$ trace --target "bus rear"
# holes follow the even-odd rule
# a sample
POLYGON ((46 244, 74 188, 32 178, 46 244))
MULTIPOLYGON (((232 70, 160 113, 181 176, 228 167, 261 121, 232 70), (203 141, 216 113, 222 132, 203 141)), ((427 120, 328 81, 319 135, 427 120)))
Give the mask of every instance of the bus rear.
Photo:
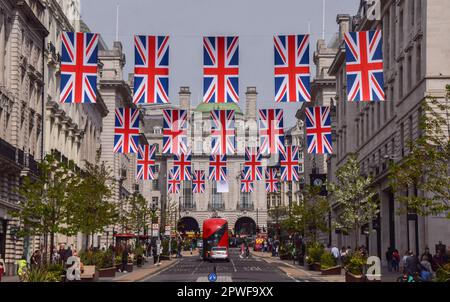
POLYGON ((212 261, 213 260, 224 260, 229 261, 229 245, 228 228, 228 224, 226 220, 221 218, 211 218, 203 221, 203 259, 212 261))

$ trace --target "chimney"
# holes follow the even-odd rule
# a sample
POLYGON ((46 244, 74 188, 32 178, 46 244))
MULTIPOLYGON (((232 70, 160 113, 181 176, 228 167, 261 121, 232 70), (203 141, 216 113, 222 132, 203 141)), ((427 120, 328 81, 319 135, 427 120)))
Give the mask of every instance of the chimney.
POLYGON ((350 20, 350 15, 346 14, 338 14, 337 17, 336 21, 339 26, 339 40, 341 43, 344 39, 344 34, 348 32, 349 32, 350 20))
POLYGON ((257 107, 256 103, 257 99, 257 94, 256 87, 247 87, 246 98, 246 116, 247 120, 256 120, 256 113, 257 107))
POLYGON ((188 115, 189 117, 190 105, 190 97, 191 95, 190 88, 185 86, 181 86, 183 87, 180 87, 179 96, 180 105, 180 109, 186 110, 188 111, 188 115))

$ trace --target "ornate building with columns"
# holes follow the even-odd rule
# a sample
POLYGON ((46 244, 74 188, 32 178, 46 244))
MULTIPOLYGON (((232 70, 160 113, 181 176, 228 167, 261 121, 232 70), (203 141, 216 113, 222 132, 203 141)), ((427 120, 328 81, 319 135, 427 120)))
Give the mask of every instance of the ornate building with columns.
POLYGON ((17 190, 23 176, 37 174, 37 163, 43 156, 44 147, 42 138, 43 132, 44 111, 45 59, 44 55, 45 41, 48 31, 45 25, 45 7, 43 1, 34 0, 26 1, 5 0, 0 2, 0 261, 5 263, 6 274, 15 274, 15 262, 22 257, 29 257, 32 250, 39 247, 39 237, 21 238, 16 235, 18 223, 9 212, 20 209, 17 190))
MULTIPOLYGON (((254 182, 254 193, 240 193, 240 172, 243 168, 244 162, 244 146, 257 146, 256 109, 257 92, 255 87, 248 87, 246 95, 246 112, 244 113, 237 104, 201 104, 196 107, 192 107, 190 101, 191 94, 188 87, 181 87, 179 94, 180 105, 156 105, 147 108, 145 116, 145 135, 150 144, 158 144, 157 150, 158 180, 144 184, 144 197, 156 204, 164 211, 171 205, 176 209, 172 214, 172 218, 166 220, 178 225, 178 229, 184 231, 201 231, 203 221, 215 214, 228 220, 230 230, 235 233, 254 234, 258 226, 261 230, 267 227, 267 208, 265 186, 264 180, 254 182), (192 149, 192 170, 205 170, 207 179, 209 172, 210 153, 206 146, 210 146, 210 111, 219 109, 235 111, 237 144, 237 155, 227 156, 228 182, 228 192, 220 193, 216 182, 206 179, 206 191, 202 194, 193 194, 191 181, 182 181, 180 194, 167 194, 167 178, 168 172, 173 166, 173 156, 161 155, 162 147, 162 130, 163 120, 162 109, 183 108, 189 111, 190 123, 190 145, 192 149)), ((266 157, 263 164, 267 163, 266 157)))
MULTIPOLYGON (((420 105, 426 96, 432 96, 441 102, 446 102, 446 93, 445 86, 450 83, 450 37, 444 33, 450 31, 450 11, 441 9, 449 3, 443 0, 428 1, 422 0, 398 1, 381 1, 381 20, 368 20, 365 16, 366 7, 362 1, 357 16, 337 15, 337 21, 339 28, 339 47, 328 74, 336 77, 336 100, 335 145, 336 155, 332 157, 328 173, 333 181, 338 168, 344 164, 350 153, 357 153, 362 173, 373 178, 373 184, 379 204, 380 213, 374 220, 360 230, 355 230, 360 237, 360 242, 366 245, 371 255, 377 255, 385 261, 384 253, 390 246, 401 251, 412 250, 416 256, 423 253, 426 246, 433 254, 436 245, 441 241, 445 246, 450 246, 450 222, 444 215, 423 217, 409 211, 398 215, 400 209, 406 210, 404 204, 399 203, 391 188, 389 177, 389 160, 400 161, 409 152, 406 141, 415 139, 420 135, 419 120, 421 112, 420 105), (374 30, 381 27, 383 36, 384 82, 387 101, 356 103, 347 101, 346 86, 344 32, 374 30)), ((333 236, 333 243, 339 246, 350 245, 354 248, 353 233, 347 235, 342 232, 335 232, 333 236)), ((338 216, 340 212, 340 203, 336 200, 333 204, 333 215, 338 216)), ((405 194, 417 195, 426 193, 409 188, 405 194)))

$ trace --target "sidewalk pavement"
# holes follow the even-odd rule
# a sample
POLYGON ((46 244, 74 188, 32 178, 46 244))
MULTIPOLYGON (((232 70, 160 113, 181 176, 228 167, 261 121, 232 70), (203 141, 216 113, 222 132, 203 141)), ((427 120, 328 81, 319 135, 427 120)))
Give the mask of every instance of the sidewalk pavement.
POLYGON ((2 284, 4 282, 20 282, 20 280, 18 276, 17 275, 15 276, 3 276, 2 278, 2 282, 1 280, 2 284))
MULTIPOLYGON (((100 282, 101 281, 124 282, 138 282, 149 277, 150 276, 155 274, 161 271, 169 268, 177 264, 181 259, 173 256, 171 260, 167 260, 161 261, 159 266, 155 266, 153 263, 153 258, 149 256, 149 261, 140 268, 134 267, 133 272, 127 273, 116 273, 116 278, 101 278, 100 282)), ((190 255, 190 251, 182 251, 181 253, 182 257, 198 257, 199 255, 198 251, 196 250, 191 253, 190 255)))
MULTIPOLYGON (((283 265, 278 268, 285 272, 288 276, 296 278, 312 278, 327 282, 345 282, 345 272, 346 271, 342 270, 341 275, 329 275, 331 276, 322 275, 321 272, 310 271, 299 265, 298 264, 294 265, 292 264, 292 260, 280 260, 279 257, 272 257, 271 253, 258 252, 250 250, 250 251, 253 256, 261 258, 265 261, 269 263, 275 263, 283 265)), ((387 267, 382 267, 382 273, 381 282, 396 282, 396 279, 402 274, 399 272, 389 272, 387 267)))

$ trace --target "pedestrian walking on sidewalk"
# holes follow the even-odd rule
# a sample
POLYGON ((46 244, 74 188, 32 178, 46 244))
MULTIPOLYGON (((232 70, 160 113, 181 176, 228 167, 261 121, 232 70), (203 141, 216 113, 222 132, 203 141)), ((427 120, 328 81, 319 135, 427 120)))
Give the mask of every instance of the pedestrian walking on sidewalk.
POLYGON ((2 281, 2 277, 4 273, 4 269, 3 262, 0 262, 0 283, 2 281))
POLYGON ((123 273, 127 273, 127 269, 126 271, 128 261, 129 251, 127 246, 125 244, 122 254, 121 261, 122 267, 122 271, 123 273))

